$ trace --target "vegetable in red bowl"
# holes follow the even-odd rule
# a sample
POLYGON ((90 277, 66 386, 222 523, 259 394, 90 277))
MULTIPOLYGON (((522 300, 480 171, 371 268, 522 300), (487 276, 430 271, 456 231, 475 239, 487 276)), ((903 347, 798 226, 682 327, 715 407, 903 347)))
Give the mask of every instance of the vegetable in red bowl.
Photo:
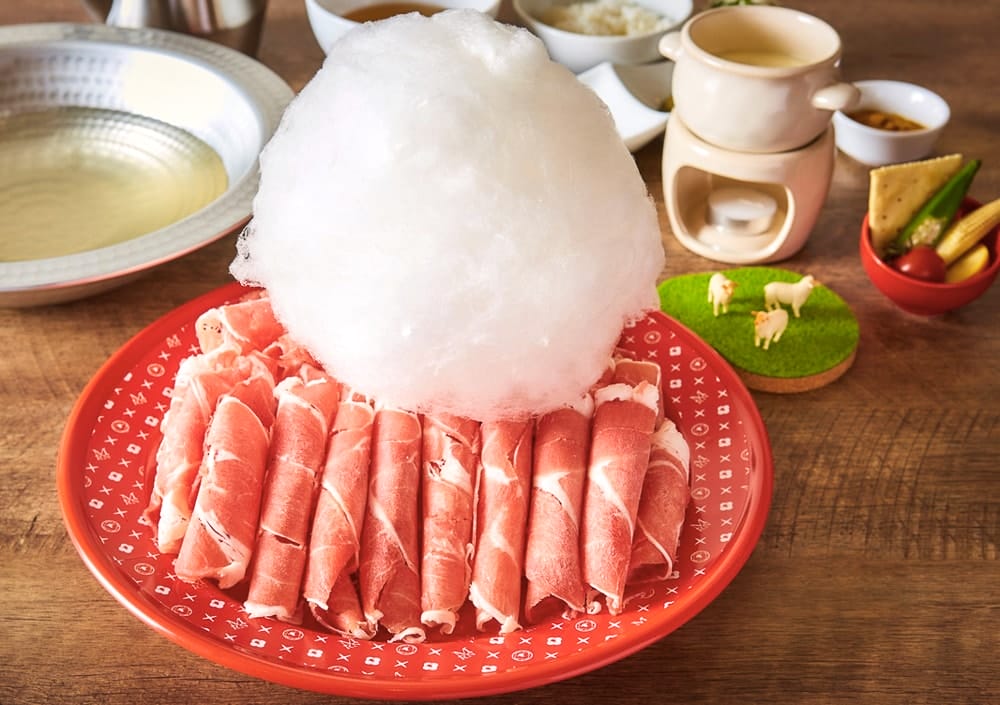
MULTIPOLYGON (((977 299, 988 290, 1000 272, 997 244, 1000 227, 993 227, 978 242, 985 246, 989 257, 985 268, 963 280, 953 282, 945 281, 939 268, 951 263, 933 248, 927 247, 928 252, 914 252, 915 248, 895 260, 885 261, 876 254, 872 242, 867 213, 862 223, 860 239, 860 258, 866 273, 877 289, 904 311, 923 316, 939 315, 966 305, 977 299)), ((958 215, 963 218, 981 208, 982 204, 974 199, 966 197, 958 215)))

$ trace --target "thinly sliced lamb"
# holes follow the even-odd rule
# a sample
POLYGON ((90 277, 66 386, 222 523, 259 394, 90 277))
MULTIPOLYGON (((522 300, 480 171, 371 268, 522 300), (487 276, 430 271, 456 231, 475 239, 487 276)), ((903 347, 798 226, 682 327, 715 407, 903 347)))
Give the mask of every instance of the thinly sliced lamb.
POLYGON ((498 622, 500 634, 507 634, 520 628, 519 620, 526 530, 531 482, 533 423, 529 421, 490 421, 482 424, 482 465, 477 502, 476 541, 469 597, 476 610, 476 626, 481 631, 490 620, 498 622))
POLYGON ((644 378, 636 384, 621 381, 617 372, 612 383, 596 390, 591 449, 585 490, 581 534, 583 578, 591 590, 587 606, 588 612, 599 609, 598 595, 603 595, 610 614, 621 613, 639 502, 649 460, 651 440, 659 409, 659 388, 644 378))
POLYGON ((274 410, 273 379, 260 373, 241 383, 220 399, 206 435, 206 450, 200 471, 201 479, 194 508, 174 565, 177 576, 186 582, 213 577, 224 590, 244 580, 256 543, 257 527, 274 410))
POLYGON ((258 548, 251 572, 250 588, 244 606, 251 617, 271 616, 283 621, 300 621, 301 586, 307 554, 309 533, 319 476, 323 468, 330 426, 339 402, 339 384, 317 368, 302 366, 297 376, 286 378, 277 387, 278 406, 273 431, 258 534, 258 548))
POLYGON ((585 610, 585 589, 580 562, 579 543, 583 496, 589 453, 593 399, 587 394, 574 406, 547 413, 536 420, 535 429, 530 513, 528 521, 524 571, 526 579, 524 610, 526 621, 533 623, 548 601, 555 604, 562 611, 581 612, 585 610))
POLYGON ((670 419, 664 419, 653 434, 649 463, 644 482, 637 515, 637 523, 632 548, 628 582, 635 583, 663 580, 671 575, 676 558, 678 545, 688 503, 690 499, 689 474, 690 449, 682 434, 670 419))
POLYGON ((245 297, 239 301, 210 309, 199 316, 195 324, 195 329, 201 350, 207 352, 220 347, 230 347, 244 354, 251 351, 262 351, 286 331, 274 315, 269 298, 264 292, 259 291, 245 297))
POLYGON ((479 474, 480 426, 478 422, 446 414, 423 416, 422 499, 421 621, 427 627, 439 627, 442 634, 450 634, 455 627, 459 611, 467 601, 471 575, 474 534, 475 493, 479 474))
POLYGON ((421 642, 427 633, 420 621, 421 609, 420 597, 419 512, 418 500, 420 484, 422 431, 419 416, 393 407, 377 409, 374 425, 372 457, 366 514, 361 537, 359 583, 362 606, 370 631, 374 632, 380 624, 392 635, 390 641, 421 642))
POLYGON ((315 616, 334 611, 331 600, 338 581, 354 573, 358 567, 361 530, 366 506, 374 410, 369 400, 344 388, 331 431, 313 522, 303 587, 303 596, 315 616))
POLYGON ((326 597, 326 606, 314 604, 310 608, 315 619, 325 628, 342 636, 368 640, 374 636, 363 614, 355 584, 348 574, 343 573, 334 583, 326 597))

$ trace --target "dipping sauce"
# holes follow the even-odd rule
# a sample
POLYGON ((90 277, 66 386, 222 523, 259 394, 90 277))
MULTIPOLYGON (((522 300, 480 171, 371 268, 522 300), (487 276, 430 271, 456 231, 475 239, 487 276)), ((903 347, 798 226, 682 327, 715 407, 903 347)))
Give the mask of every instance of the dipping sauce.
POLYGON ((864 125, 874 128, 891 131, 908 131, 925 129, 925 126, 900 115, 894 113, 871 109, 861 109, 846 114, 849 118, 864 125))
POLYGON ((361 23, 371 21, 384 20, 396 15, 417 12, 422 15, 429 17, 446 9, 436 5, 413 2, 385 2, 357 8, 346 13, 342 16, 346 19, 361 23))
POLYGON ((714 54, 724 60, 747 65, 774 68, 793 67, 806 65, 808 62, 791 55, 777 51, 757 50, 747 51, 738 50, 721 52, 714 54))
POLYGON ((227 190, 228 176, 220 157, 208 144, 180 128, 159 121, 122 111, 67 107, 0 117, 0 262, 11 262, 69 255, 121 243, 167 226, 199 210, 227 190))

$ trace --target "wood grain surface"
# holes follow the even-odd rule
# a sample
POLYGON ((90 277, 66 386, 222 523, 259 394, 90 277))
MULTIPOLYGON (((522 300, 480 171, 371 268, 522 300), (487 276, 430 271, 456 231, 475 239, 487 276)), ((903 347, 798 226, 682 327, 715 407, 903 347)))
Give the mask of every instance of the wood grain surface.
MULTIPOLYGON (((862 338, 852 370, 830 386, 799 395, 754 394, 774 447, 775 485, 772 509, 760 543, 742 572, 708 608, 673 634, 627 659, 568 681, 477 702, 515 705, 590 702, 653 703, 860 703, 981 705, 1000 701, 1000 285, 963 310, 929 320, 900 312, 868 282, 859 264, 856 241, 867 200, 867 169, 839 154, 829 198, 804 251, 778 266, 811 273, 842 296, 858 315, 862 338)), ((84 386, 105 360, 137 332, 169 310, 228 281, 227 265, 235 252, 231 236, 114 291, 66 305, 0 312, 0 704, 98 704, 213 703, 218 705, 344 703, 350 700, 277 686, 215 665, 169 642, 129 614, 91 577, 64 530, 55 488, 56 453, 67 415, 84 386)), ((938 146, 938 153, 958 152, 984 160, 970 194, 983 201, 1000 197, 1000 1, 782 2, 818 15, 837 27, 844 41, 843 75, 848 79, 890 78, 917 82, 939 92, 951 105, 952 119, 938 146)), ((271 0, 259 58, 299 90, 323 60, 298 0, 271 0)), ((658 206, 668 258, 664 276, 723 268, 678 246, 662 208, 659 138, 635 156, 658 206)), ((91 21, 82 4, 71 0, 0 3, 0 24, 46 21, 91 21)))

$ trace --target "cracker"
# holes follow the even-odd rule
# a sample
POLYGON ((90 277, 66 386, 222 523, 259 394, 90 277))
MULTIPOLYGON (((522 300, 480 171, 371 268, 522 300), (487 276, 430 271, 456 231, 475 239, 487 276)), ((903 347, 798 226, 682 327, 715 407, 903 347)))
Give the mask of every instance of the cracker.
POLYGON ((962 154, 953 154, 925 160, 884 166, 870 171, 869 209, 869 225, 874 249, 880 254, 917 212, 962 166, 962 154))

